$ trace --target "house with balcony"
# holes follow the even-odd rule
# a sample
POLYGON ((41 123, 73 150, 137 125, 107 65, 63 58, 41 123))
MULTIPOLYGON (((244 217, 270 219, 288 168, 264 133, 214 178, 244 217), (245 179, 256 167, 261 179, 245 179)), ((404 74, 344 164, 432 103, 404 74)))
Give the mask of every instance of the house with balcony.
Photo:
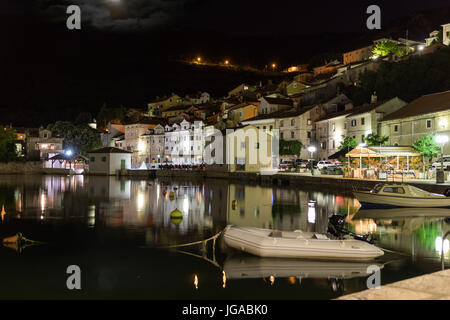
POLYGON ((26 141, 27 159, 32 160, 47 160, 52 157, 60 153, 64 153, 63 146, 63 138, 56 135, 51 131, 41 127, 38 129, 30 129, 27 134, 26 141))

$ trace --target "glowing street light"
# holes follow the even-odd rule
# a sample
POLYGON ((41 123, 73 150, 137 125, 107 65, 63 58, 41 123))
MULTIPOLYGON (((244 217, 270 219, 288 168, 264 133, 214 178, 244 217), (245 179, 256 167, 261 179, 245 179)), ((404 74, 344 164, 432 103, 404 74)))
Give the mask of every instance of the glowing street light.
POLYGON ((225 64, 228 65, 229 64, 229 60, 225 60, 225 64))
POLYGON ((201 62, 201 57, 197 57, 197 61, 200 62, 201 62))
POLYGON ((441 145, 441 165, 440 170, 444 171, 443 170, 444 168, 443 165, 443 148, 445 144, 446 143, 447 143, 449 139, 447 135, 437 135, 435 138, 435 142, 441 145))
POLYGON ((68 150, 65 150, 65 155, 70 157, 73 153, 74 152, 70 149, 66 149, 68 150))
POLYGON ((274 69, 276 68, 276 64, 274 62, 272 65, 273 70, 274 69))

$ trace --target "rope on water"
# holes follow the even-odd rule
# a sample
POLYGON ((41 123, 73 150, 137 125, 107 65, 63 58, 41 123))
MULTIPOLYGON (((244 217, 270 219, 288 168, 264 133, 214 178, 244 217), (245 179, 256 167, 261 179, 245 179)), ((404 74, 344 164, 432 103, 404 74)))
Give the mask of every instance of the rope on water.
POLYGON ((222 233, 224 231, 220 231, 220 232, 213 236, 209 238, 202 240, 188 243, 184 244, 180 244, 174 245, 158 247, 161 248, 173 248, 189 246, 198 244, 202 244, 208 241, 217 239, 222 233))
POLYGON ((387 249, 379 247, 382 250, 386 252, 392 253, 395 254, 404 256, 408 256, 408 257, 412 255, 410 254, 404 253, 397 251, 387 249))

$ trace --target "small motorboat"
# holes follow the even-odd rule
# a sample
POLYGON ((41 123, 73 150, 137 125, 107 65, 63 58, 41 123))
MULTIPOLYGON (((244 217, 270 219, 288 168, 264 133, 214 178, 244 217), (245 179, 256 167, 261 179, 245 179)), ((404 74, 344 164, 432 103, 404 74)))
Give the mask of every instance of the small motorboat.
POLYGON ((434 217, 439 218, 446 217, 450 217, 450 209, 442 208, 391 208, 387 209, 379 208, 374 208, 372 209, 360 209, 356 214, 354 219, 371 218, 376 219, 397 219, 417 217, 434 217))
POLYGON ((358 200, 363 208, 384 208, 407 207, 434 208, 450 208, 450 197, 440 194, 431 193, 408 184, 391 182, 393 183, 378 183, 371 191, 357 191, 353 192, 354 195, 358 200))
POLYGON ((338 217, 340 225, 333 229, 339 231, 331 235, 322 234, 311 232, 305 232, 298 230, 292 232, 250 227, 227 226, 223 235, 224 241, 227 246, 261 257, 288 258, 295 258, 321 260, 370 260, 382 256, 385 252, 368 242, 366 238, 354 235, 354 238, 349 237, 350 232, 346 232, 346 236, 339 236, 337 233, 343 234, 343 223, 346 219, 341 216, 336 215, 333 217, 338 217))

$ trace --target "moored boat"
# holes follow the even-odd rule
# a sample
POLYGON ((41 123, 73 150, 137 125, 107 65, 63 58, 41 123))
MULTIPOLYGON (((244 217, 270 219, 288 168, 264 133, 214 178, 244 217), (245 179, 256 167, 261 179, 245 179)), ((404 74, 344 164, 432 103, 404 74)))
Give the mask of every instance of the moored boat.
POLYGON ((371 191, 357 191, 353 192, 354 195, 358 200, 363 208, 384 208, 407 207, 434 208, 450 208, 450 197, 441 194, 437 194, 429 192, 408 184, 407 183, 394 183, 383 183, 377 184, 371 191))
POLYGON ((292 232, 249 227, 227 226, 223 235, 225 243, 230 247, 261 257, 290 258, 295 258, 321 260, 371 260, 385 254, 382 250, 371 244, 360 240, 350 239, 333 239, 328 235, 309 232, 305 232, 297 230, 292 232))

